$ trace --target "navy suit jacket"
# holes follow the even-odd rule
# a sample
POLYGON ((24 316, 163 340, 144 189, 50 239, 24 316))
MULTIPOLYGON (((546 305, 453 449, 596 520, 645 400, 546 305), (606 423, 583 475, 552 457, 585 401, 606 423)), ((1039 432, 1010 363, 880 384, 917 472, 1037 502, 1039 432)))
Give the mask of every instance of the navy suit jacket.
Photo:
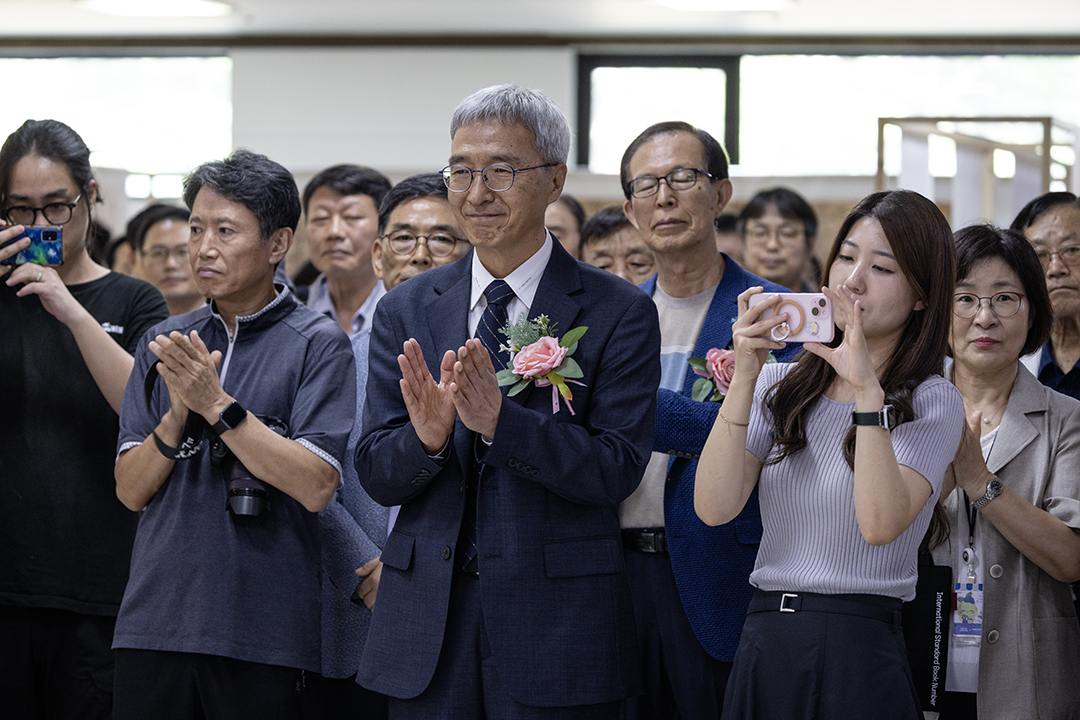
MULTIPOLYGON (((698 377, 688 365, 682 394, 661 388, 658 395, 654 451, 672 455, 665 485, 664 512, 667 543, 673 570, 683 607, 694 631, 703 648, 719 661, 733 661, 753 588, 747 581, 755 562, 762 531, 757 489, 753 491, 741 513, 729 523, 714 527, 707 526, 695 514, 693 498, 698 459, 722 403, 695 401, 691 399, 692 386, 698 377)), ((711 348, 726 349, 732 341, 731 328, 738 315, 737 296, 750 287, 763 285, 765 292, 790 292, 783 287, 748 272, 725 255, 725 271, 711 303, 695 347, 694 357, 704 357, 711 348)), ((790 343, 787 348, 774 354, 780 362, 789 361, 802 347, 790 343)), ((651 296, 655 289, 656 276, 639 286, 651 296)))
POLYGON ((635 623, 623 558, 617 507, 639 484, 652 447, 656 393, 660 378, 658 320, 654 304, 644 292, 611 274, 578 263, 556 242, 530 309, 530 320, 543 313, 551 319, 559 336, 577 326, 589 327, 573 357, 583 370, 585 387, 572 385, 574 416, 564 407, 553 415, 551 389, 531 387, 512 398, 504 398, 493 442, 487 447, 457 420, 449 459, 441 466, 426 455, 410 423, 398 385, 400 374, 396 359, 406 339, 415 338, 435 379, 442 354, 466 342, 472 253, 455 264, 426 272, 393 289, 377 305, 371 344, 364 436, 357 450, 356 467, 363 486, 378 503, 403 506, 381 556, 385 566, 357 680, 366 687, 399 698, 416 697, 428 686, 441 653, 467 479, 481 461, 476 523, 481 603, 488 640, 502 682, 515 701, 534 706, 564 706, 616 701, 640 691, 635 623))

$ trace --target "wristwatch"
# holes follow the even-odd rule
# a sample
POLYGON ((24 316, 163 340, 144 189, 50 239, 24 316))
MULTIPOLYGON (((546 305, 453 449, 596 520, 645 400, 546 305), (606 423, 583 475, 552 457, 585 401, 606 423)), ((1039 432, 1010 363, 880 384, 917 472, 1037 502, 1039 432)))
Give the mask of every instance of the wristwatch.
POLYGON ((1003 490, 1003 486, 1001 482, 995 478, 988 483, 985 494, 980 498, 971 504, 975 509, 980 510, 1001 494, 1003 490))
POLYGON ((212 429, 219 435, 238 426, 247 416, 247 411, 237 402, 233 400, 220 414, 219 420, 212 425, 212 429))
POLYGON ((875 412, 852 412, 852 423, 857 426, 865 426, 882 427, 890 431, 901 423, 900 413, 891 405, 885 405, 881 411, 875 412))

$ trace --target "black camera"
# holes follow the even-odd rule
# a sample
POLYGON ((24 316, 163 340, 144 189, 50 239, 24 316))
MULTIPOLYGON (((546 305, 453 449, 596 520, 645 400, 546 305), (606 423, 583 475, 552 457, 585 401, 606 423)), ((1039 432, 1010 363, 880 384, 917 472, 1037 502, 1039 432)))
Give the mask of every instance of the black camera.
MULTIPOLYGON (((212 434, 209 440, 211 465, 221 471, 227 486, 227 497, 226 508, 232 512, 234 519, 245 518, 257 518, 270 510, 270 493, 265 483, 257 478, 239 461, 220 436, 212 434)), ((276 418, 256 417, 279 436, 288 437, 288 429, 287 424, 276 418)))

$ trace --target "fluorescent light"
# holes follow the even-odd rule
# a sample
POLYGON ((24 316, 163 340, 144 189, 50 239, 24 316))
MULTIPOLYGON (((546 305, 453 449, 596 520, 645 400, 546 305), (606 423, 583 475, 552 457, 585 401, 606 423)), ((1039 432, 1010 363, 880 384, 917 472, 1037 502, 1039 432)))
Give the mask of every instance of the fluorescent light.
POLYGON ((228 3, 215 0, 81 0, 80 4, 88 9, 107 14, 132 17, 218 17, 230 15, 234 9, 228 3))
POLYGON ((652 4, 679 11, 698 12, 738 12, 777 11, 785 9, 791 5, 794 0, 651 0, 652 4))

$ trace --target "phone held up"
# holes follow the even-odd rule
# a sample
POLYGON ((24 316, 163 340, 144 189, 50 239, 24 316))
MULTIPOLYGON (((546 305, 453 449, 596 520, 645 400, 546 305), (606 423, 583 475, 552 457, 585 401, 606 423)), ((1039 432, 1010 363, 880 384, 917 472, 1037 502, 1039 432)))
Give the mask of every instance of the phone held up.
MULTIPOLYGON (((834 325, 831 302, 822 293, 780 293, 781 301, 775 308, 765 310, 762 315, 763 320, 771 319, 776 314, 787 313, 788 319, 772 330, 771 338, 779 342, 811 342, 828 343, 834 338, 834 325)), ((752 307, 774 297, 776 293, 759 293, 749 297, 749 306, 752 307)))
POLYGON ((30 245, 11 257, 4 259, 0 264, 7 265, 14 265, 28 263, 54 266, 63 264, 62 228, 57 226, 25 226, 23 235, 3 245, 5 246, 18 241, 29 236, 31 241, 30 245))

